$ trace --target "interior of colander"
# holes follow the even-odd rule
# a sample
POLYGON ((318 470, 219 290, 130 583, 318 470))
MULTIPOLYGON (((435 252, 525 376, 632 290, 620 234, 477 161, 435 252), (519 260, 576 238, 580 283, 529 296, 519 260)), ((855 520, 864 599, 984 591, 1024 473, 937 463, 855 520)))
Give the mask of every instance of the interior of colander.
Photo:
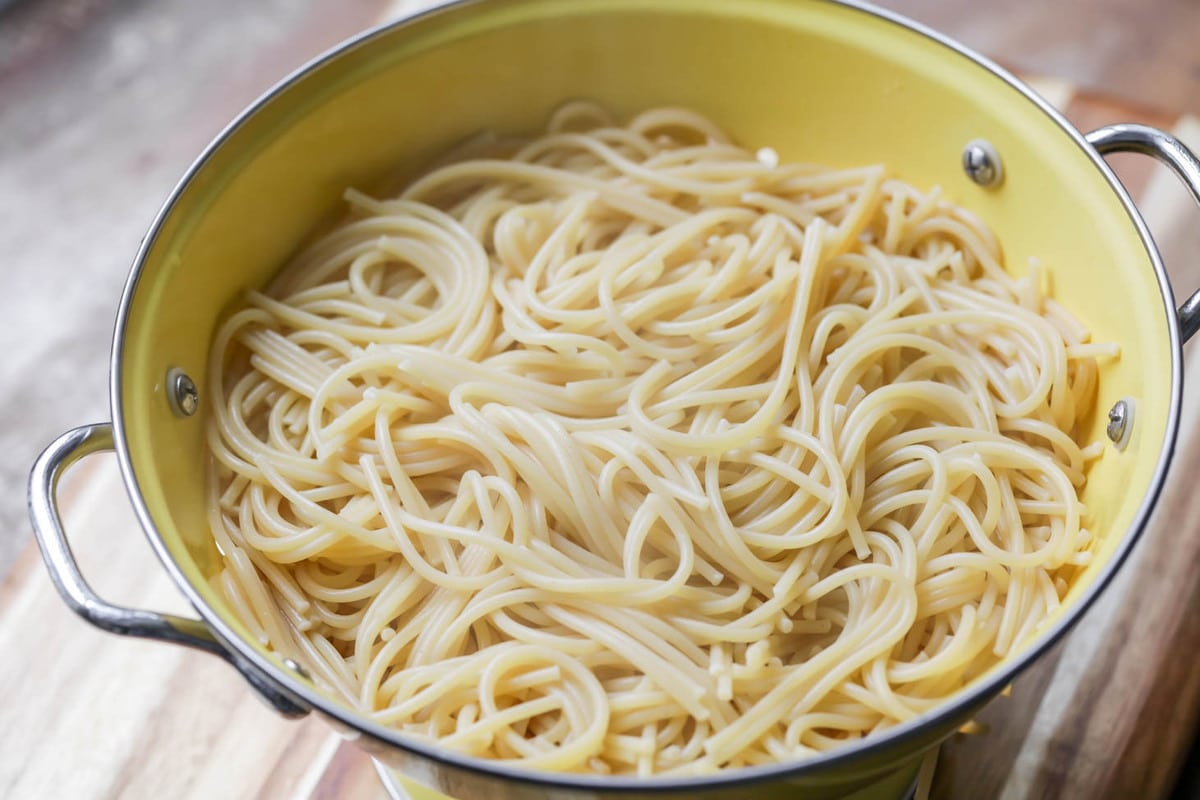
POLYGON ((239 634, 246 633, 205 581, 218 564, 206 520, 204 428, 208 347, 217 322, 245 288, 264 285, 312 231, 338 211, 345 187, 371 189, 418 168, 458 141, 485 129, 514 134, 535 130, 562 100, 596 98, 622 115, 662 104, 690 106, 710 116, 751 149, 770 145, 783 158, 845 166, 882 161, 895 175, 921 187, 941 186, 949 198, 977 212, 1000 236, 1009 266, 1018 272, 1036 255, 1051 273, 1053 294, 1093 331, 1095 340, 1119 343, 1123 357, 1102 364, 1098 408, 1088 438, 1104 442, 1104 412, 1119 398, 1133 397, 1137 409, 1132 438, 1124 452, 1109 446, 1091 469, 1083 500, 1092 512, 1098 557, 1070 590, 1074 598, 1086 592, 1131 527, 1154 480, 1168 427, 1173 377, 1166 304, 1148 252, 1119 197, 1078 141, 1006 80, 943 44, 864 10, 822 2, 682 0, 522 0, 504 3, 472 3, 438 12, 369 36, 289 82, 242 120, 200 163, 151 234, 121 325, 114 380, 120 438, 156 536, 194 595, 239 634), (986 190, 969 181, 959 161, 964 144, 982 136, 1003 158, 1006 176, 1000 189, 986 190), (166 374, 174 367, 184 369, 199 386, 201 414, 177 417, 165 397, 166 374))

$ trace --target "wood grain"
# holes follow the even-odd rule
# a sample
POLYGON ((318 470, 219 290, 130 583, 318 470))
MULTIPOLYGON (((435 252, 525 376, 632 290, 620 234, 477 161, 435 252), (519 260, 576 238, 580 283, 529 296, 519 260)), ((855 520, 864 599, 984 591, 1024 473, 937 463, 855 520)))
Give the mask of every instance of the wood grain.
MULTIPOLYGON (((942 748, 934 793, 935 798, 981 797, 1014 800, 1068 797, 1099 799, 1168 797, 1200 724, 1200 618, 1194 612, 1200 605, 1200 504, 1188 480, 1200 465, 1195 409, 1200 405, 1200 385, 1185 379, 1182 423, 1176 457, 1157 509, 1129 562, 1072 633, 1015 683, 1010 698, 1001 698, 979 716, 984 735, 954 737, 942 748)), ((1198 252, 1200 211, 1173 175, 1144 156, 1119 156, 1112 163, 1135 198, 1162 251, 1174 286, 1181 297, 1200 284, 1200 264, 1180 252, 1198 252)), ((1083 131, 1118 122, 1139 122, 1170 130, 1194 148, 1200 149, 1200 122, 1192 116, 1179 117, 1083 91, 1059 100, 1068 118, 1083 131)), ((1185 374, 1197 375, 1197 347, 1185 349, 1185 374)))
MULTIPOLYGON (((297 722, 283 720, 258 699, 231 668, 218 658, 181 648, 105 634, 76 619, 57 596, 33 547, 0 587, 0 651, 23 655, 0 660, 0 708, 5 710, 5 724, 0 726, 0 798, 212 798, 223 797, 376 799, 386 796, 368 757, 314 717, 297 722)), ((74 495, 64 499, 65 527, 82 569, 102 598, 134 606, 194 616, 153 555, 128 506, 115 458, 100 456, 85 462, 87 473, 74 495)))
POLYGON ((0 13, 0 315, 0 387, 0 528, 0 575, 4 574, 30 536, 23 498, 27 471, 39 449, 69 426, 108 418, 107 379, 109 348, 116 307, 135 253, 156 212, 188 165, 237 113, 280 78, 331 45, 379 20, 387 0, 243 2, 239 0, 172 0, 105 2, 98 0, 24 0, 0 13))
POLYGON ((1003 2, 979 2, 975 0, 878 0, 878 4, 931 26, 973 48, 999 59, 1026 73, 1056 76, 1085 90, 1184 113, 1200 113, 1200 50, 1196 46, 1196 36, 1200 28, 1200 4, 1186 0, 1073 0, 1068 4, 1047 3, 1043 0, 1007 0, 1003 2))
MULTIPOLYGON (((324 4, 303 0, 276 0, 268 7, 222 0, 209 4, 106 4, 80 0, 75 17, 41 29, 34 24, 49 6, 19 5, 23 29, 0 24, 0 240, 14 253, 5 296, 43 298, 38 282, 67 286, 52 299, 8 313, 5 330, 46 330, 29 352, 1 337, 0 348, 15 355, 5 379, 17 388, 0 402, 1 448, 15 456, 0 478, 7 504, 0 511, 3 527, 24 530, 20 486, 34 447, 81 416, 102 416, 107 333, 126 265, 157 204, 200 146, 248 100, 289 69, 381 14, 407 10, 423 0, 324 4), (99 47, 128 48, 112 75, 80 76, 99 47), (74 327, 38 329, 36 315, 48 308, 73 308, 74 327), (79 220, 78 230, 51 242, 45 221, 55 211, 79 220), (137 14, 167 32, 133 39, 124 25, 137 14), (44 94, 56 100, 20 117, 14 99, 44 94), (73 265, 89 263, 89 280, 71 284, 73 265), (39 411, 32 424, 15 425, 27 408, 39 411), (91 400, 60 390, 83 385, 91 400), (174 82, 154 78, 155 69, 172 73, 174 82), (72 360, 54 361, 55 351, 75 354, 72 360), (85 120, 89 141, 71 123, 85 120), (205 14, 228 15, 216 27, 205 14), (89 146, 104 157, 88 161, 89 146)), ((288 722, 270 712, 225 664, 207 655, 98 633, 71 615, 54 592, 26 535, 0 539, 0 622, 0 648, 13 656, 0 659, 0 798, 375 798, 385 796, 370 759, 316 719, 288 722)), ((1186 387, 1179 451, 1158 511, 1130 563, 1077 629, 980 716, 983 734, 953 736, 940 755, 933 793, 939 799, 1166 798, 1200 717, 1200 500, 1189 484, 1200 463, 1200 434, 1196 426, 1200 381, 1186 387)), ((1141 15, 1136 0, 1085 0, 1054 19, 1076 30, 1065 50, 1041 3, 988 4, 931 0, 892 0, 884 2, 1019 67, 1038 67, 1055 76, 1034 82, 1081 130, 1132 119, 1171 129, 1200 151, 1200 120, 1158 110, 1200 111, 1199 79, 1191 33, 1200 25, 1200 8, 1177 0, 1157 0, 1141 15)), ((81 562, 103 596, 135 606, 190 613, 137 530, 113 460, 97 457, 78 468, 62 496, 71 538, 81 562)), ((1140 202, 1181 296, 1200 283, 1200 213, 1172 175, 1143 158, 1119 157, 1114 166, 1140 202)), ((1200 352, 1186 350, 1190 376, 1200 375, 1200 352)))
MULTIPOLYGON (((1153 798, 1169 796, 1200 717, 1200 675, 1195 658, 1200 651, 1200 622, 1193 612, 1200 600, 1200 581, 1195 560, 1200 548, 1177 548, 1178 536, 1195 534, 1195 521, 1200 515, 1200 500, 1183 479, 1170 485, 1147 532, 1130 562, 1073 633, 1016 683, 1010 697, 999 699, 979 717, 986 732, 972 736, 958 735, 942 748, 934 796, 947 799, 970 796, 1016 798, 1153 798), (970 794, 977 787, 988 787, 981 795, 970 794)), ((1192 447, 1173 469, 1189 475, 1200 466, 1200 448, 1192 447)))

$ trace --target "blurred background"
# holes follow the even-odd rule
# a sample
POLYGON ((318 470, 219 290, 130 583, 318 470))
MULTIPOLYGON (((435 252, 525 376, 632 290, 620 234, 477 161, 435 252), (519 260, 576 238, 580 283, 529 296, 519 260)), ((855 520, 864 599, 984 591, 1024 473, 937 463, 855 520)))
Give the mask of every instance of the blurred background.
MULTIPOLYGON (((284 75, 348 35, 429 3, 421 0, 258 0, 0 0, 0 355, 0 588, 0 615, 37 565, 25 505, 26 474, 38 451, 57 434, 77 424, 109 419, 107 371, 113 320, 131 261, 159 206, 198 153, 240 110, 284 75)), ((1200 137, 1200 4, 1186 0, 1076 0, 1068 6, 1032 0, 883 0, 882 5, 916 19, 970 46, 1024 76, 1083 129, 1133 117, 1174 130, 1197 147, 1200 137)), ((1142 194, 1145 212, 1169 265, 1194 261, 1200 244, 1200 215, 1174 181, 1131 161, 1122 169, 1142 194)), ((1175 797, 1200 797, 1194 754, 1175 797)), ((1194 626, 1180 653, 1195 684, 1197 657, 1194 626)), ((1190 740, 1195 713, 1161 723, 1178 727, 1172 742, 1190 740)), ((1197 519, 1172 533, 1200 541, 1197 519)), ((1197 608, 1195 571, 1183 602, 1197 608)), ((19 774, 0 766, 0 795, 7 795, 4 778, 19 774)), ((133 530, 111 530, 109 537, 140 538, 133 530)), ((1185 758, 1172 756, 1171 779, 1185 758)))

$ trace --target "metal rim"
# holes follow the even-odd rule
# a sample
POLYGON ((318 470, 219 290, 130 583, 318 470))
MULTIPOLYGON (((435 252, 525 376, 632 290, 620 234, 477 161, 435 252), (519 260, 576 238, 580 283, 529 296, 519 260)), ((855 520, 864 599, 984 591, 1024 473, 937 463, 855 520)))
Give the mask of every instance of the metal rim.
POLYGON ((367 721, 288 674, 243 641, 198 594, 167 549, 146 506, 132 464, 122 414, 121 372, 125 328, 146 258, 178 200, 217 150, 258 111, 314 70, 392 30, 445 11, 475 5, 486 0, 446 0, 435 7, 372 27, 315 57, 279 81, 229 123, 190 166, 157 213, 135 257, 116 315, 110 370, 110 398, 116 451, 127 494, 148 541, 172 579, 222 642, 311 707, 370 738, 375 743, 465 771, 548 789, 617 793, 626 792, 659 793, 733 788, 833 769, 866 756, 877 755, 992 698, 1064 636, 1077 623, 1111 581, 1144 530, 1163 487, 1176 442, 1182 398, 1182 349, 1174 295, 1163 262, 1145 223, 1130 196, 1106 162, 1064 116, 1003 67, 958 42, 918 22, 858 0, 823 0, 885 21, 919 35, 986 69, 1017 91, 1031 104, 1030 113, 1044 113, 1080 148, 1116 194, 1137 231, 1155 273, 1168 323, 1171 366, 1170 405, 1162 447, 1150 484, 1130 526, 1103 570, 1057 625, 1034 639, 1016 659, 935 709, 856 743, 797 762, 747 767, 707 776, 675 778, 551 774, 458 754, 367 721))

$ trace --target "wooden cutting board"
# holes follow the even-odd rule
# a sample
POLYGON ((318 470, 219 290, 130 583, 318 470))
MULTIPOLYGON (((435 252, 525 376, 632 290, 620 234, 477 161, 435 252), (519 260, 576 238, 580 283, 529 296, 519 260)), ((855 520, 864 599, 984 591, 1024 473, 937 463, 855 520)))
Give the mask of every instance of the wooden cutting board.
MULTIPOLYGON (((270 712, 222 661, 190 650, 102 634, 74 617, 57 597, 32 545, 0 586, 0 770, 0 796, 8 798, 370 798, 386 796, 371 760, 315 719, 287 722, 270 712)), ((1200 438, 1193 420, 1200 400, 1200 380, 1191 380, 1185 391, 1183 429, 1176 460, 1149 531, 1116 581, 1072 634, 980 716, 978 733, 956 735, 941 748, 932 789, 934 798, 1161 798, 1168 795, 1200 717, 1200 499, 1189 481, 1200 466, 1200 438)), ((188 613, 187 606, 153 557, 131 513, 113 457, 98 455, 67 476, 62 501, 68 533, 85 573, 103 597, 137 607, 188 613)), ((1199 212, 1171 177, 1145 159, 1125 157, 1117 165, 1159 238, 1180 296, 1200 285, 1200 263, 1180 255, 1197 252, 1199 212)), ((1079 94, 1069 84, 1031 81, 1084 131, 1114 121, 1138 121, 1168 128, 1200 150, 1200 121, 1079 94)))

